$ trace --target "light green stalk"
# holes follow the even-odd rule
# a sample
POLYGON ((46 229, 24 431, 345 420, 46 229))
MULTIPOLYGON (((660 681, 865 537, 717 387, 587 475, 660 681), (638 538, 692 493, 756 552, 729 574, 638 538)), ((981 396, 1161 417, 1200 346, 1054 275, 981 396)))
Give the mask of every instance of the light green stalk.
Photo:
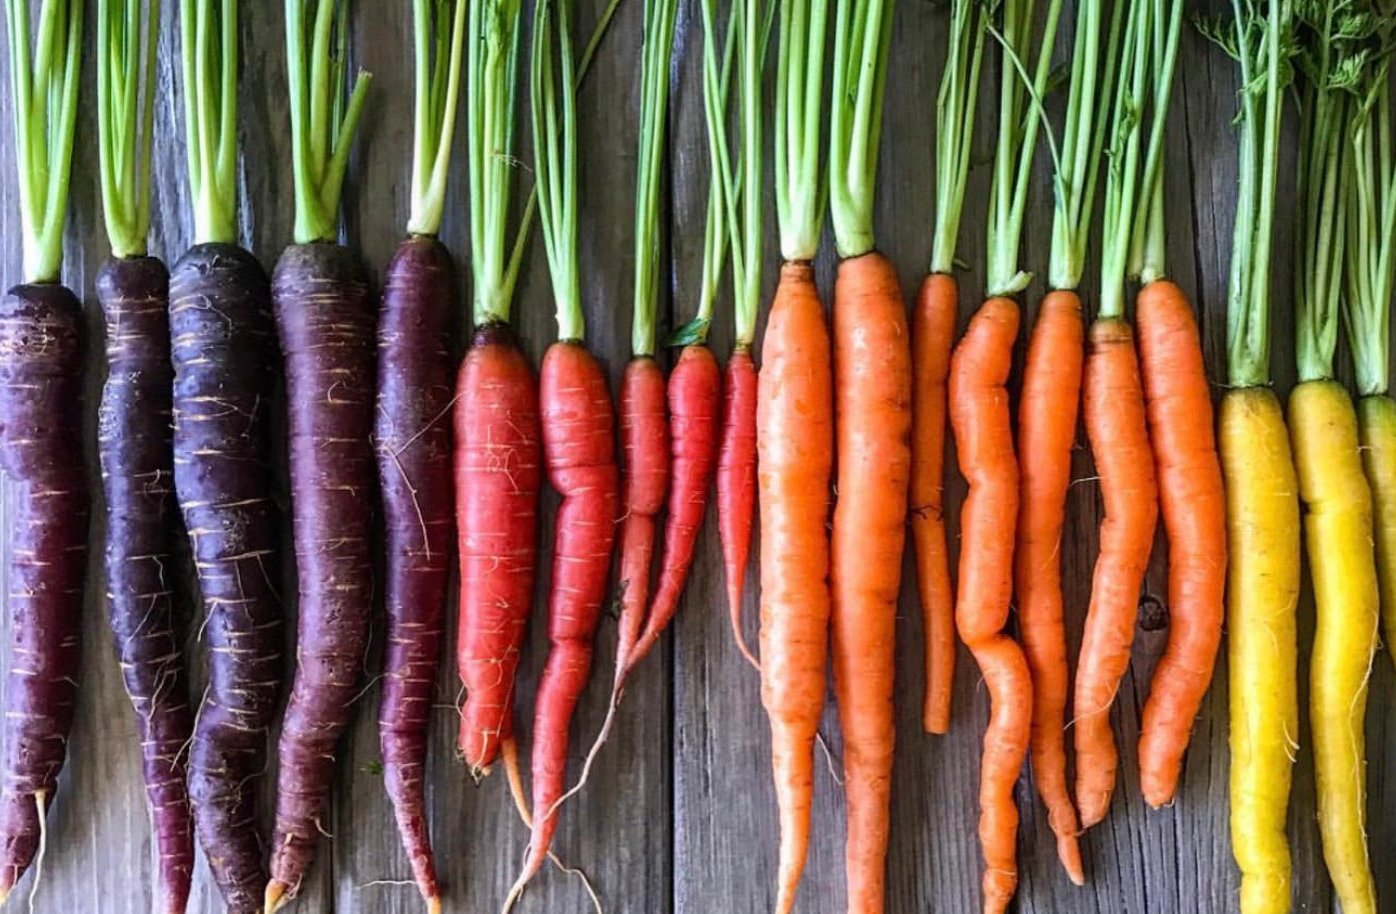
POLYGON ((347 106, 344 99, 345 72, 348 43, 347 0, 286 0, 286 37, 296 211, 294 238, 296 243, 333 242, 338 236, 339 202, 350 149, 363 109, 372 75, 361 71, 354 78, 347 106))
POLYGON ((1126 296, 1125 285, 1133 231, 1139 209, 1144 204, 1142 174, 1144 163, 1143 137, 1149 92, 1156 61, 1152 58, 1156 8, 1150 1, 1134 6, 1125 34, 1123 56, 1113 97, 1111 122, 1112 142, 1104 196, 1100 296, 1098 319, 1118 320, 1124 317, 1126 296))
POLYGON ((635 356, 653 356, 656 346, 656 317, 660 292, 660 212, 669 90, 669 64, 672 52, 679 0, 645 0, 641 76, 639 141, 636 190, 632 351, 635 356))
POLYGON ((1166 274, 1166 256, 1163 189, 1165 128, 1182 25, 1185 0, 1147 0, 1152 6, 1152 17, 1155 25, 1152 52, 1156 64, 1151 111, 1153 117, 1143 173, 1143 203, 1132 233, 1127 273, 1145 284, 1164 278, 1166 274))
POLYGON ((457 113, 467 7, 467 0, 414 0, 415 106, 412 189, 408 231, 416 235, 435 236, 440 230, 457 113))
POLYGON ((576 74, 569 29, 572 0, 557 0, 558 51, 554 50, 553 0, 538 0, 535 9, 530 75, 535 167, 539 213, 556 303, 559 341, 580 342, 585 339, 585 322, 581 305, 577 247, 577 140, 575 94, 576 74))
POLYGON ((98 0, 98 86, 97 99, 100 181, 105 224, 113 256, 123 258, 144 256, 147 251, 147 238, 150 222, 150 171, 153 124, 156 52, 160 18, 160 0, 98 0))
POLYGON ((509 251, 507 244, 508 214, 514 174, 516 79, 522 0, 469 0, 469 37, 467 59, 468 160, 470 183, 471 258, 474 323, 508 322, 517 272, 508 269, 509 251))
POLYGON ((826 201, 820 174, 821 125, 825 52, 829 3, 824 0, 781 0, 774 131, 775 194, 782 257, 787 261, 811 261, 818 249, 826 201))
POLYGON ((237 138, 238 0, 218 4, 210 0, 181 0, 181 54, 186 136, 186 153, 191 198, 193 205, 195 243, 234 243, 237 237, 237 194, 236 171, 237 138))
POLYGON ((830 156, 830 197, 836 244, 840 256, 848 260, 874 250, 873 217, 876 177, 894 0, 838 0, 835 24, 830 156))
POLYGON ((930 273, 951 274, 956 266, 956 248, 968 176, 972 160, 972 146, 978 99, 979 80, 987 31, 988 14, 981 0, 952 0, 950 38, 936 105, 935 219, 930 273))
POLYGON ((6 0, 15 154, 18 170, 24 281, 34 283, 57 282, 62 264, 62 239, 70 179, 72 146, 75 129, 82 44, 83 0, 43 0, 36 41, 31 59, 29 0, 6 0))

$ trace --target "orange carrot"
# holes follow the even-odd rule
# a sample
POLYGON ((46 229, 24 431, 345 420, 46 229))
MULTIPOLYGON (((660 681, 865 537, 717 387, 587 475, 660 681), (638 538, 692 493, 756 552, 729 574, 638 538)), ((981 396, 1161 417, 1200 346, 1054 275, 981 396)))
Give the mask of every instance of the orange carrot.
POLYGON ((1065 504, 1070 481, 1071 455, 1075 439, 1083 369, 1083 323, 1080 299, 1074 291, 1049 292, 1039 308, 1024 368, 1018 430, 1020 451, 1032 456, 1022 464, 1014 575, 1023 644, 1033 681, 1032 770, 1039 795, 1046 806, 1062 864, 1075 884, 1085 884, 1077 837, 1078 822, 1067 782, 1065 737, 1068 672, 1060 566, 1065 504))
POLYGON ((1100 552, 1095 566, 1091 599, 1078 663, 1074 701, 1074 731, 1077 760, 1076 798, 1083 828, 1103 820, 1113 792, 1118 760, 1109 721, 1109 710, 1129 661, 1140 590, 1151 552, 1158 511, 1157 490, 1137 356, 1130 327, 1120 319, 1096 319, 1090 330, 1090 349, 1086 364, 1084 404, 1085 423, 1100 480, 1105 516, 1100 533, 1100 552))
POLYGON ((949 384, 950 417, 961 467, 970 486, 961 514, 962 539, 956 612, 957 630, 975 657, 991 695, 991 717, 985 734, 980 793, 980 840, 986 863, 983 878, 984 912, 998 914, 1007 908, 1017 885, 1016 838, 1018 815, 1012 792, 1029 745, 1032 711, 1032 682, 1022 649, 1003 631, 1008 619, 1012 589, 1014 534, 1019 498, 1018 466, 1013 447, 1007 380, 1019 321, 1018 308, 1010 298, 996 296, 983 303, 952 356, 949 384))
POLYGON ((718 526, 725 573, 730 622, 739 649, 752 663, 757 664, 746 644, 742 623, 742 604, 756 502, 757 474, 757 426, 758 372, 748 349, 736 347, 729 357, 722 386, 722 412, 716 480, 718 526))
POLYGON ((928 733, 945 734, 949 729, 955 658, 954 607, 943 513, 943 476, 946 426, 946 387, 958 305, 958 288, 953 274, 929 273, 924 280, 912 318, 913 380, 912 468, 909 515, 916 556, 918 590, 923 611, 927 675, 923 708, 923 727, 928 733))
POLYGON ((824 704, 830 606, 829 574, 829 491, 833 462, 833 403, 830 339, 809 263, 783 265, 764 340, 758 395, 759 504, 762 519, 760 656, 763 702, 771 723, 774 778, 780 815, 780 839, 777 914, 791 912, 809 844, 813 783, 813 749, 824 704))
POLYGON ((1169 592, 1170 626, 1166 651, 1156 666, 1143 713, 1139 749, 1141 787, 1146 801, 1154 808, 1172 802, 1193 721, 1209 685, 1221 636, 1226 575, 1225 497, 1215 440, 1211 396, 1196 323, 1185 294, 1172 282, 1157 279, 1139 290, 1136 307, 1143 378, 1164 523, 1169 539, 1169 592))
POLYGON ((622 523, 619 550, 620 619, 615 674, 615 688, 619 689, 633 649, 644 625, 649 596, 650 574, 656 535, 657 516, 663 505, 668 486, 668 431, 665 410, 665 378, 653 356, 637 355, 627 364, 621 386, 619 413, 623 461, 622 523))

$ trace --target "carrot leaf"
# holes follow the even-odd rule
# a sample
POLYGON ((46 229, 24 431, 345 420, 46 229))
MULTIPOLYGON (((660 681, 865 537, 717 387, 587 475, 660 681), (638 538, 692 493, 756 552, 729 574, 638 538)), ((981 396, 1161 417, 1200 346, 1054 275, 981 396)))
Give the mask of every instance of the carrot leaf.
POLYGON ((1237 62, 1240 70, 1239 151, 1238 190, 1228 291, 1228 382, 1235 388, 1269 384, 1270 317, 1274 207, 1278 175, 1284 93, 1292 78, 1294 0, 1234 0, 1233 34, 1222 46, 1237 62))
POLYGON ((1166 276, 1166 260, 1163 183, 1164 134, 1183 18, 1184 0, 1150 0, 1153 5, 1154 37, 1152 53, 1156 63, 1154 71, 1152 101, 1152 127, 1144 161, 1142 189, 1143 198, 1132 233, 1127 268, 1128 274, 1146 284, 1166 276))
POLYGON ((782 257, 788 261, 811 261, 818 250, 826 201, 820 173, 821 122, 824 85, 824 63, 829 3, 818 0, 781 0, 774 128, 776 202, 782 257))
POLYGON ((82 51, 83 0, 43 0, 32 55, 29 0, 6 0, 15 154, 18 171, 24 271, 25 281, 39 283, 58 281, 62 260, 62 239, 71 171, 71 156, 79 91, 78 82, 82 51))
POLYGON ((735 197, 733 166, 726 134, 726 122, 736 47, 735 32, 740 17, 729 15, 725 42, 722 47, 720 68, 713 0, 702 0, 700 10, 704 39, 702 64, 703 84, 703 102, 709 158, 709 189, 704 234, 704 248, 698 310, 694 319, 674 333, 669 345, 680 346, 705 342, 711 325, 731 236, 729 194, 735 197))
POLYGON ((633 304, 632 351, 637 356, 653 356, 656 346, 656 318, 660 293, 660 213, 669 89, 669 65, 672 53, 679 0, 645 0, 641 71, 639 141, 635 206, 634 291, 633 304))
POLYGON ((930 269, 932 273, 952 274, 956 265, 956 247, 969 171, 973 161, 972 146, 988 14, 981 0, 952 0, 950 37, 936 104, 935 221, 930 269))
POLYGON ((347 103, 344 94, 348 41, 347 0, 286 0, 285 12, 293 162, 296 203, 295 241, 300 244, 334 240, 338 235, 338 209, 349 152, 363 110, 371 75, 361 71, 355 76, 347 103))
POLYGON ((97 112, 99 129, 99 170, 105 224, 113 255, 119 258, 142 256, 147 252, 147 238, 150 222, 150 183, 156 56, 161 0, 98 0, 97 112))
POLYGON ((448 171, 450 164, 458 102, 467 6, 466 0, 414 0, 415 98, 412 189, 408 231, 413 234, 435 236, 438 232, 442 221, 448 171))
POLYGON ((581 343, 585 336, 585 323, 581 304, 577 249, 577 143, 575 89, 576 70, 568 24, 571 20, 572 0, 556 0, 557 13, 553 13, 554 0, 540 0, 535 4, 530 74, 535 169, 539 214, 556 304, 559 340, 581 343), (554 49, 554 28, 559 36, 554 49))
POLYGON ((840 257, 852 259, 874 249, 873 212, 884 95, 891 38, 894 0, 839 0, 836 7, 830 137, 829 189, 836 244, 840 257))

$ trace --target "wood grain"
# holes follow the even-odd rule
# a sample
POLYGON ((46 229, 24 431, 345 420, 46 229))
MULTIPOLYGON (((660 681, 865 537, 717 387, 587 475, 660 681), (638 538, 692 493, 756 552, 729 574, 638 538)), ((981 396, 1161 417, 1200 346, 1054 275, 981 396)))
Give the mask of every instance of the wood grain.
MULTIPOLYGON (((633 914, 755 914, 771 907, 775 844, 767 727, 755 675, 735 651, 728 631, 716 534, 710 518, 674 632, 637 674, 589 789, 566 809, 556 850, 590 875, 610 912, 633 914)), ((1057 866, 1050 833, 1026 769, 1020 782, 1022 887, 1018 909, 1026 914, 1223 913, 1234 909, 1237 883, 1227 829, 1226 683, 1224 661, 1197 723, 1177 804, 1158 813, 1145 810, 1134 771, 1139 712, 1166 635, 1166 549, 1161 533, 1131 664, 1112 718, 1121 748, 1123 775, 1109 819, 1082 841, 1091 884, 1074 889, 1057 866)), ((106 632, 100 550, 93 549, 84 632, 83 691, 33 913, 139 914, 151 911, 151 839, 139 778, 136 732, 106 632)), ((908 586, 898 616, 898 727, 888 912, 976 911, 980 860, 974 832, 979 745, 988 699, 968 654, 960 653, 953 732, 937 739, 920 733, 921 615, 908 586)), ((617 381, 628 352, 641 5, 623 4, 581 95, 582 176, 581 255, 589 338, 617 381)), ((1236 86, 1233 64, 1189 29, 1183 41, 1168 149, 1168 223, 1172 274, 1202 310, 1204 345, 1213 377, 1222 378, 1225 288, 1236 177, 1232 116, 1236 86)), ((297 911, 390 914, 420 910, 377 772, 376 690, 382 607, 375 606, 375 636, 354 726, 342 744, 332 809, 297 911)), ((915 289, 930 254, 934 101, 947 26, 946 6, 924 0, 901 0, 895 21, 877 216, 880 246, 899 266, 904 289, 915 289)), ((355 62, 376 73, 373 93, 345 192, 345 237, 380 269, 405 230, 411 133, 410 3, 356 3, 355 62)), ((474 786, 453 752, 458 681, 444 656, 428 771, 432 827, 448 912, 495 911, 521 859, 526 839, 498 775, 474 786)), ((289 240, 293 217, 280 3, 242 3, 241 176, 245 241, 268 266, 289 240)), ((667 327, 686 321, 696 304, 707 181, 696 0, 682 0, 673 78, 665 249, 670 273, 667 327)), ((101 326, 90 282, 107 251, 98 198, 91 53, 96 35, 89 29, 86 89, 78 129, 64 279, 88 302, 88 381, 81 415, 92 443, 102 373, 101 326)), ((168 2, 161 48, 152 253, 174 260, 189 245, 191 230, 177 80, 176 13, 168 2)), ((1396 841, 1396 678, 1385 655, 1376 661, 1368 723, 1370 836, 1377 862, 1396 841)), ((842 912, 843 803, 836 779, 821 765, 816 787, 814 843, 798 909, 806 914, 842 912)), ((1078 646, 1101 507, 1088 453, 1078 451, 1063 555, 1070 648, 1078 646)), ((1291 811, 1296 911, 1334 911, 1314 821, 1312 756, 1301 745, 1291 811)), ((514 314, 528 352, 536 360, 555 334, 547 274, 536 242, 520 283, 514 314)), ((1279 220, 1274 367, 1282 394, 1293 381, 1288 257, 1293 204, 1283 180, 1279 220)), ((21 261, 8 91, 0 97, 0 267, 13 279, 21 261)), ((964 318, 983 289, 985 169, 972 174, 959 256, 966 262, 964 318)), ((585 912, 592 909, 579 880, 550 867, 529 892, 520 911, 585 912)), ((1046 163, 1040 161, 1025 237, 1025 263, 1040 270, 1046 263, 1051 213, 1046 163)), ((442 237, 466 276, 468 187, 459 168, 450 182, 442 237)), ((526 733, 545 645, 542 624, 534 624, 521 668, 520 708, 526 733)), ((607 691, 598 677, 576 718, 574 764, 603 717, 607 691)), ((201 861, 191 913, 223 910, 201 861)), ((711 342, 722 356, 731 342, 730 298, 724 294, 711 342)), ((951 460, 947 499, 951 542, 964 489, 951 460)), ((1383 911, 1396 911, 1396 871, 1377 864, 1383 911)), ((778 260, 771 205, 763 284, 769 292, 778 260)), ((579 0, 577 35, 589 33, 603 0, 579 0)), ((546 497, 540 567, 546 570, 554 497, 546 497)), ((817 262, 821 289, 832 290, 831 244, 817 262)), ((613 658, 614 624, 602 628, 598 665, 613 658)), ((188 641, 197 681, 203 667, 196 619, 188 641)), ((987 67, 982 123, 989 124, 995 75, 987 67)), ((840 749, 831 701, 824 729, 835 757, 840 749)), ((1302 645, 1312 633, 1312 602, 1300 606, 1302 645)), ((748 633, 755 636, 755 593, 747 593, 748 633)), ((93 490, 100 493, 94 452, 88 459, 93 490)), ((1043 291, 1039 281, 1025 295, 1030 310, 1043 291)), ((519 148, 527 184, 527 130, 519 148)), ((32 874, 18 887, 18 899, 35 886, 32 874)), ((461 327, 469 321, 462 280, 461 327)), ((90 533, 100 543, 100 511, 90 533)))

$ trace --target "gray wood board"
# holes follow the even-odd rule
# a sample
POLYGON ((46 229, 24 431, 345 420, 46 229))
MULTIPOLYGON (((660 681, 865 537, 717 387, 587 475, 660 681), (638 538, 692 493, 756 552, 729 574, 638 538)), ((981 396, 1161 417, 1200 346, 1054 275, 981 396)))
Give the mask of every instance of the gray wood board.
MULTIPOLYGON (((710 517, 674 632, 635 679, 589 789, 566 809, 556 846, 562 857, 591 875, 608 912, 759 912, 771 908, 776 840, 767 728, 756 677, 734 649, 728 629, 716 530, 710 517)), ((1167 627, 1140 625, 1131 664, 1112 717, 1121 750, 1122 776, 1109 819, 1083 839, 1090 885, 1072 888, 1056 863, 1050 832, 1026 769, 1018 789, 1022 912, 1223 912, 1234 908, 1238 885, 1228 836, 1225 660, 1196 725, 1177 804, 1149 813, 1138 793, 1135 756, 1139 714, 1167 627)), ((105 623, 100 510, 93 524, 81 700, 32 911, 135 914, 152 911, 150 831, 140 783, 134 720, 120 682, 105 623)), ((975 832, 979 742, 989 703, 971 658, 960 651, 953 733, 931 738, 919 732, 922 649, 920 607, 909 585, 899 610, 898 729, 888 910, 965 912, 977 909, 980 862, 975 832)), ((641 3, 623 4, 581 96, 581 256, 589 338, 617 381, 627 356, 641 3)), ((1237 78, 1230 62, 1190 29, 1184 36, 1168 149, 1171 272, 1202 310, 1205 353, 1214 378, 1222 378, 1225 292, 1236 172, 1232 116, 1237 78)), ((319 912, 420 911, 377 773, 377 648, 366 661, 364 693, 345 741, 322 845, 296 910, 319 912)), ((880 246, 898 264, 908 297, 919 283, 930 249, 934 102, 947 27, 946 9, 927 0, 902 0, 895 21, 877 216, 880 246)), ((354 12, 356 62, 375 73, 375 85, 345 193, 346 236, 378 270, 386 263, 406 224, 411 133, 410 3, 360 3, 354 12)), ((429 770, 432 830, 449 911, 496 911, 527 841, 498 774, 475 787, 454 755, 457 680, 449 656, 443 656, 429 770)), ((245 240, 269 267, 290 238, 293 217, 281 4, 243 3, 242 172, 245 240)), ((696 0, 683 0, 673 78, 665 249, 671 273, 667 326, 686 321, 696 304, 707 175, 699 64, 702 40, 696 0)), ((96 31, 89 29, 64 278, 88 302, 88 396, 81 409, 89 443, 95 440, 97 395, 104 372, 92 279, 106 252, 98 193, 91 57, 96 31)), ((160 61, 153 253, 175 260, 191 235, 177 78, 176 15, 168 3, 160 61)), ((1396 839, 1396 768, 1389 712, 1396 684, 1384 656, 1376 662, 1368 724, 1370 837, 1379 862, 1396 839)), ((821 765, 816 782, 813 845, 798 907, 805 914, 843 912, 843 807, 838 783, 821 765)), ((1071 649, 1079 645, 1101 508, 1088 452, 1078 450, 1063 556, 1071 649)), ((1312 754, 1304 744, 1299 751, 1291 813, 1296 911, 1333 910, 1314 818, 1312 754)), ((1275 373, 1281 393, 1293 382, 1288 268, 1293 160, 1283 167, 1276 277, 1275 373)), ((521 280, 514 313, 529 353, 536 360, 555 334, 547 272, 535 243, 521 280)), ((0 97, 0 237, 6 277, 18 275, 20 238, 8 91, 0 97)), ((962 236, 964 319, 982 291, 986 167, 972 175, 962 236)), ((527 895, 520 911, 585 912, 591 907, 578 879, 548 868, 527 895)), ((1051 209, 1045 161, 1040 161, 1025 236, 1025 263, 1045 268, 1051 209)), ((442 237, 465 271, 467 190, 462 166, 453 173, 442 237)), ((606 709, 606 678, 597 676, 576 716, 572 776, 606 709)), ((542 624, 533 625, 520 672, 519 708, 525 732, 546 645, 542 624)), ((1142 601, 1151 622, 1166 617, 1166 547, 1162 535, 1142 601)), ((201 861, 191 912, 223 910, 201 861)), ((711 342, 721 355, 730 346, 730 297, 724 295, 711 342)), ((947 500, 952 544, 964 488, 951 461, 947 500)), ((763 285, 772 288, 778 257, 770 204, 763 285)), ((1396 872, 1377 866, 1384 911, 1396 911, 1396 872)), ((614 624, 603 624, 596 663, 604 669, 614 654, 614 624)), ((576 33, 587 34, 604 3, 581 0, 576 33)), ((828 244, 818 264, 822 290, 831 291, 834 261, 828 244)), ((990 124, 996 75, 986 71, 981 123, 990 124)), ((835 757, 841 748, 831 699, 825 730, 835 757)), ((1300 607, 1302 644, 1313 631, 1308 594, 1300 607)), ((551 537, 542 536, 539 619, 551 537)), ((755 592, 747 588, 747 632, 755 638, 755 592)), ((188 645, 199 677, 202 651, 195 624, 188 645)), ((542 529, 549 532, 556 499, 546 496, 542 529)), ((20 905, 36 880, 32 874, 18 888, 20 905)), ((1038 281, 1025 297, 1030 309, 1043 290, 1038 281)), ((94 453, 90 483, 100 492, 94 453)))

